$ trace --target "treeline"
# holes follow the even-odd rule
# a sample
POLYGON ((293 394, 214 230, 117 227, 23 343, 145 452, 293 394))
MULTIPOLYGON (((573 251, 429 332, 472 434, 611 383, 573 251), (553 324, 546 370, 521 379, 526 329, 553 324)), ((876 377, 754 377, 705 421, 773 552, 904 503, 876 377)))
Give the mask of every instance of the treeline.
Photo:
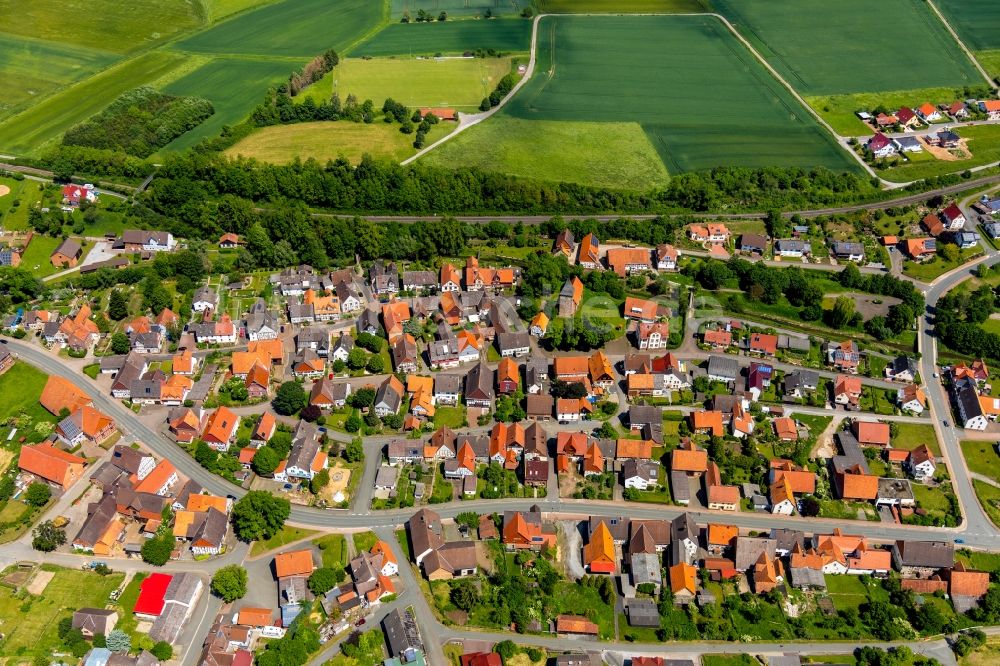
POLYGON ((511 92, 517 83, 518 79, 514 74, 508 74, 501 78, 493 92, 483 99, 480 106, 480 110, 484 112, 499 105, 502 100, 511 92))
POLYGON ((334 69, 339 63, 339 57, 335 50, 330 49, 322 54, 315 57, 300 70, 291 74, 287 86, 288 93, 293 97, 298 95, 302 90, 323 78, 328 73, 334 69))
POLYGON ((117 150, 139 157, 147 157, 213 115, 215 110, 210 102, 202 98, 168 96, 149 87, 140 87, 124 93, 103 111, 68 130, 63 137, 63 144, 109 150, 117 150))
POLYGON ((355 122, 372 123, 375 117, 375 105, 370 99, 360 103, 354 95, 349 95, 343 103, 338 94, 334 93, 328 101, 317 102, 311 97, 306 97, 301 103, 295 103, 285 89, 273 89, 268 92, 264 102, 253 109, 250 115, 250 123, 257 128, 281 124, 293 124, 302 122, 347 120, 355 122))

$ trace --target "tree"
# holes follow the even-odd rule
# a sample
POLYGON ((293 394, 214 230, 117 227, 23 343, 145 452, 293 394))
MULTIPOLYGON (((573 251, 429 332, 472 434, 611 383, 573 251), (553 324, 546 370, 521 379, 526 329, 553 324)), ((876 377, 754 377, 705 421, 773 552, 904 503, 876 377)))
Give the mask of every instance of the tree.
POLYGON ((310 491, 314 494, 319 494, 329 483, 330 477, 328 469, 323 469, 314 475, 310 482, 310 491))
POLYGON ((368 358, 365 368, 372 374, 380 374, 385 370, 385 366, 383 358, 377 355, 373 355, 368 358))
POLYGON ((345 421, 344 427, 347 432, 351 433, 355 433, 359 431, 364 423, 362 419, 357 412, 353 412, 345 421))
POLYGON ((318 405, 308 404, 300 411, 300 418, 308 422, 316 422, 322 415, 322 410, 318 405))
POLYGON ((479 603, 480 599, 479 594, 472 582, 467 579, 459 579, 452 587, 450 591, 450 600, 458 609, 466 612, 470 611, 479 603))
POLYGON ((358 438, 352 438, 345 448, 343 456, 346 461, 350 463, 354 463, 361 462, 364 458, 364 450, 362 440, 358 438))
POLYGON ((265 491, 250 491, 234 505, 232 512, 232 523, 236 537, 245 542, 268 539, 278 532, 290 515, 290 504, 287 499, 276 497, 265 491))
POLYGON ((937 253, 940 258, 949 263, 955 263, 961 255, 958 246, 952 243, 941 243, 938 247, 937 253))
POLYGON ((112 335, 111 342, 111 351, 116 354, 127 354, 131 348, 131 344, 128 336, 122 332, 117 332, 112 335))
POLYGON ((291 415, 302 409, 306 401, 306 395, 301 384, 294 381, 287 381, 280 386, 272 402, 272 406, 277 413, 283 415, 291 415))
POLYGON ((122 292, 118 288, 111 291, 109 298, 108 316, 115 321, 119 321, 128 316, 128 305, 127 300, 122 292))
POLYGON ((247 592, 248 577, 246 569, 241 566, 233 564, 225 566, 216 571, 211 580, 211 591, 226 603, 230 603, 245 596, 247 592))
POLYGON ((51 499, 51 489, 47 484, 39 482, 32 482, 27 489, 24 498, 27 504, 36 507, 44 506, 51 499))
POLYGON ((595 433, 597 437, 605 439, 612 439, 617 438, 618 434, 612 423, 605 421, 595 433))
POLYGON ((141 548, 141 555, 144 562, 158 566, 162 566, 168 562, 172 553, 174 546, 174 541, 169 533, 145 540, 141 548))
POLYGON ((149 650, 159 661, 164 662, 170 660, 173 655, 173 649, 171 643, 164 641, 159 641, 149 650))
POLYGON ((494 645, 494 650, 501 656, 505 663, 506 663, 516 655, 518 649, 516 644, 510 640, 505 640, 494 645))
POLYGON ((852 298, 845 296, 840 296, 835 300, 833 308, 828 314, 828 323, 832 328, 841 329, 847 326, 855 314, 855 303, 852 298))
POLYGON ((106 645, 108 650, 117 653, 127 653, 131 648, 131 640, 128 634, 121 630, 115 629, 110 632, 106 638, 106 645))
POLYGON ((358 370, 364 367, 366 362, 367 356, 364 350, 358 347, 354 347, 348 354, 347 365, 351 370, 358 370))
POLYGON ((322 567, 315 570, 308 578, 307 585, 311 592, 317 596, 326 594, 331 589, 337 585, 338 578, 333 568, 322 567))
POLYGON ((60 546, 66 544, 66 534, 64 529, 55 526, 51 520, 46 520, 37 526, 32 533, 32 547, 36 550, 43 552, 51 552, 60 546))
POLYGON ((275 449, 268 445, 258 449, 255 453, 251 463, 253 469, 256 474, 264 476, 268 476, 272 474, 280 463, 281 459, 275 449))

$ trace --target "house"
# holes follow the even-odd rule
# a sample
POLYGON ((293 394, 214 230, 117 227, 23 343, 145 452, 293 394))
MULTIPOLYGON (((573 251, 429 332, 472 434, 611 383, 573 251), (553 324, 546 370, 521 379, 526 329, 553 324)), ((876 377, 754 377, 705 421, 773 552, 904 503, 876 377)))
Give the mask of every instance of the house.
POLYGON ((116 241, 113 247, 115 249, 122 249, 127 252, 149 252, 172 251, 176 245, 176 240, 169 232, 144 230, 126 229, 116 241))
POLYGON ((811 243, 797 239, 780 239, 775 241, 774 247, 775 249, 775 255, 780 257, 799 258, 811 254, 811 243))
POLYGON ((222 235, 218 242, 219 249, 236 249, 241 243, 240 236, 234 233, 228 232, 222 235))
POLYGON ((762 255, 766 252, 768 243, 767 237, 763 235, 754 233, 745 233, 740 236, 739 250, 744 253, 762 255))
POLYGON ((599 636, 599 629, 598 625, 584 617, 575 615, 559 614, 556 619, 555 624, 556 634, 563 635, 576 635, 599 636))
POLYGON ((707 371, 708 378, 713 381, 718 381, 726 383, 734 382, 739 374, 739 364, 737 359, 731 356, 710 355, 708 360, 707 371))
POLYGON ((517 511, 504 511, 501 532, 501 540, 507 550, 524 549, 532 549, 537 550, 546 545, 554 546, 556 537, 555 533, 544 529, 541 510, 538 505, 533 505, 527 512, 517 511))
POLYGON ((958 416, 958 421, 964 429, 985 430, 989 423, 989 419, 984 412, 980 399, 976 382, 972 378, 964 377, 954 381, 949 388, 958 416))
MULTIPOLYGON (((316 351, 306 348, 294 356, 292 363, 292 367, 293 375, 298 378, 320 378, 325 374, 326 364, 324 359, 320 358, 316 351)), ((247 379, 248 386, 250 382, 250 375, 253 374, 260 376, 260 372, 263 371, 265 376, 269 374, 266 368, 256 363, 248 374, 247 379)))
POLYGON ((411 319, 411 312, 408 304, 404 301, 393 301, 382 305, 382 315, 384 328, 390 345, 395 343, 404 333, 404 325, 411 319))
POLYGON ((408 333, 403 333, 392 346, 392 352, 393 364, 397 374, 402 374, 415 373, 417 369, 418 353, 416 341, 412 335, 408 333))
POLYGON ((448 542, 429 553, 422 564, 425 575, 430 581, 445 580, 473 575, 478 571, 477 553, 475 544, 467 542, 448 542))
POLYGON ((906 252, 913 260, 920 261, 936 254, 936 240, 932 238, 912 238, 906 240, 904 244, 904 248, 906 252))
POLYGON ((97 635, 105 636, 113 630, 117 624, 119 618, 116 610, 91 608, 80 608, 73 613, 72 620, 72 628, 80 630, 84 637, 90 639, 97 635))
POLYGON ((706 490, 707 505, 710 510, 737 511, 739 507, 740 499, 740 494, 738 486, 714 484, 708 486, 706 490))
POLYGON ((707 328, 703 334, 703 343, 712 347, 712 349, 717 351, 724 350, 732 344, 732 332, 718 328, 707 328))
POLYGON ((749 353, 764 356, 775 356, 777 349, 778 339, 776 335, 757 333, 752 333, 750 337, 748 348, 749 353))
POLYGON ((498 393, 505 394, 512 394, 518 390, 520 386, 520 373, 518 364, 509 357, 506 357, 501 359, 496 372, 497 388, 498 393))
POLYGON ((590 533, 589 541, 583 548, 583 564, 591 574, 600 573, 612 574, 616 571, 617 561, 614 544, 611 534, 605 522, 601 521, 595 530, 590 533))
POLYGON ((826 344, 826 349, 827 363, 831 364, 837 371, 853 374, 857 374, 858 368, 860 361, 860 352, 857 343, 852 340, 846 340, 839 343, 830 342, 826 344))
POLYGON ((423 646, 416 622, 409 609, 396 607, 382 619, 382 627, 390 654, 403 663, 415 662, 419 659, 423 661, 423 646))
POLYGON ((58 423, 55 431, 58 438, 68 446, 72 448, 87 442, 99 446, 116 432, 114 420, 91 406, 83 406, 58 423))
POLYGON ((798 437, 798 431, 794 420, 788 417, 781 417, 773 420, 772 424, 777 438, 781 441, 797 441, 798 437))
POLYGON ((376 392, 376 397, 374 407, 374 411, 381 419, 391 414, 397 414, 403 403, 404 392, 404 387, 400 380, 393 375, 389 375, 379 386, 376 392))
POLYGON ((553 255, 561 255, 565 257, 569 263, 572 263, 577 249, 573 233, 568 229, 563 229, 556 237, 554 242, 553 255))
POLYGON ((904 136, 902 137, 897 137, 892 140, 894 146, 899 154, 909 153, 917 153, 923 151, 923 144, 915 137, 904 136))
POLYGON ((398 293, 399 289, 399 274, 398 269, 395 263, 391 262, 376 261, 372 265, 369 272, 372 291, 377 295, 392 295, 398 293))
POLYGON ((913 109, 906 107, 901 107, 895 114, 899 122, 904 128, 919 124, 919 118, 913 109))
POLYGON ((988 120, 996 120, 1000 119, 1000 100, 983 100, 978 102, 979 110, 987 115, 988 120))
POLYGON ((879 477, 865 473, 857 466, 855 466, 834 474, 834 478, 837 496, 845 500, 868 501, 874 501, 878 498, 879 486, 879 477))
POLYGON ((276 430, 277 424, 274 415, 269 412, 264 412, 252 432, 250 442, 252 446, 257 447, 265 445, 273 436, 276 430))
POLYGON ((286 461, 284 472, 285 477, 310 480, 328 465, 327 454, 320 450, 318 426, 304 421, 300 421, 294 433, 291 450, 286 461))
POLYGON ((73 184, 68 184, 63 186, 61 191, 63 204, 64 203, 72 207, 77 207, 82 203, 92 203, 96 202, 98 198, 98 194, 95 188, 92 184, 86 184, 82 186, 73 184))
POLYGON ((471 368, 466 376, 465 387, 465 393, 466 405, 474 407, 482 407, 488 409, 492 406, 494 396, 494 371, 483 362, 482 361, 471 368))
POLYGON ((622 276, 632 275, 632 273, 648 271, 652 269, 651 254, 650 250, 643 248, 612 248, 607 251, 606 258, 609 268, 622 276))
POLYGON ((532 336, 539 337, 543 337, 547 330, 550 321, 548 315, 540 310, 532 319, 529 326, 529 332, 532 336))
POLYGON ((524 356, 530 353, 531 349, 530 337, 528 333, 522 332, 505 332, 496 334, 496 345, 501 357, 519 357, 524 356))
POLYGON ((922 444, 909 452, 905 464, 906 468, 913 477, 919 481, 923 481, 933 478, 936 471, 936 458, 929 448, 926 444, 922 444))
MULTIPOLYGON (((706 472, 708 463, 707 452, 696 448, 692 441, 687 439, 687 445, 683 444, 671 452, 671 470, 682 472, 689 476, 700 476, 706 472)), ((691 418, 692 422, 692 429, 696 432, 724 432, 721 421, 722 416, 720 412, 701 412, 692 412, 691 418)))
POLYGON ((226 451, 234 438, 239 425, 239 417, 229 409, 223 406, 218 408, 208 416, 201 438, 210 446, 220 451, 226 451))
POLYGON ((646 460, 635 458, 630 458, 625 461, 622 467, 622 478, 625 489, 632 488, 639 490, 647 490, 658 485, 660 466, 657 462, 650 460, 646 460))
POLYGON ((969 570, 963 562, 957 562, 950 571, 946 570, 944 574, 948 582, 948 593, 957 612, 964 613, 978 606, 978 602, 987 592, 990 586, 990 574, 986 572, 969 570))
POLYGON ((921 541, 897 540, 892 547, 892 560, 893 566, 903 577, 913 577, 926 578, 942 569, 949 570, 954 566, 954 544, 950 541, 921 541))
POLYGON ((956 203, 952 203, 941 212, 940 216, 947 226, 948 231, 957 231, 962 229, 965 225, 967 220, 964 214, 956 203))
POLYGON ((425 557, 444 544, 443 531, 441 524, 441 516, 429 509, 420 509, 406 521, 406 531, 410 538, 410 553, 418 567, 425 557))
POLYGON ((863 260, 865 255, 863 243, 855 242, 834 242, 831 247, 831 251, 837 259, 859 262, 863 260))
POLYGON ((927 402, 926 395, 923 389, 914 384, 910 384, 897 390, 897 403, 901 410, 910 412, 916 415, 921 414, 925 409, 927 402))
POLYGON ((668 578, 671 591, 674 599, 674 603, 678 605, 686 605, 692 602, 697 591, 697 569, 692 565, 685 562, 681 562, 670 567, 668 571, 668 578))
POLYGON ((692 241, 699 242, 709 242, 714 244, 725 243, 729 238, 731 234, 726 225, 719 223, 712 223, 707 225, 695 224, 689 225, 688 230, 689 237, 692 241))
POLYGON ((917 375, 918 371, 915 360, 905 355, 900 355, 887 365, 884 371, 885 377, 890 380, 909 383, 914 381, 917 375))
POLYGON ((962 120, 968 118, 970 114, 967 105, 961 101, 957 101, 948 106, 947 113, 956 120, 962 120))
POLYGON ((869 446, 888 447, 890 440, 890 429, 888 423, 856 420, 852 424, 852 431, 859 443, 863 446, 869 446))
POLYGON ((938 147, 948 149, 956 148, 960 145, 961 137, 953 131, 948 130, 944 130, 937 133, 936 140, 938 147))
POLYGON ((198 323, 189 325, 188 329, 194 336, 197 343, 220 344, 235 344, 237 339, 237 328, 228 313, 223 313, 218 321, 205 321, 198 323))
POLYGON ((71 238, 66 238, 62 242, 53 252, 49 258, 53 266, 63 268, 72 268, 76 266, 82 254, 82 246, 79 240, 71 238))
POLYGON ((884 134, 879 131, 866 142, 865 147, 873 154, 875 158, 886 158, 897 153, 897 149, 893 141, 884 134))
POLYGON ((657 246, 655 250, 656 262, 656 268, 660 271, 673 271, 677 269, 677 265, 680 252, 673 246, 669 244, 662 244, 657 246))
POLYGON ((47 442, 38 444, 22 446, 19 455, 18 466, 21 471, 51 484, 64 491, 70 487, 82 476, 86 460, 66 452, 47 442))
POLYGON ((457 292, 461 291, 461 276, 459 272, 454 266, 449 263, 444 263, 440 270, 439 281, 440 289, 443 293, 452 292, 457 292))
POLYGON ((244 326, 247 340, 251 341, 262 340, 272 340, 277 338, 280 327, 276 316, 268 310, 267 306, 263 299, 258 298, 250 308, 244 321, 244 326))
POLYGON ((170 432, 174 434, 176 441, 182 443, 189 443, 199 436, 202 430, 202 415, 201 410, 196 410, 192 408, 178 407, 171 411, 168 420, 169 428, 170 432))
POLYGON ((582 267, 591 270, 598 270, 601 268, 600 257, 600 242, 594 233, 588 233, 580 243, 577 263, 582 267))
POLYGON ((931 123, 942 119, 942 114, 935 106, 929 103, 925 103, 917 108, 916 112, 925 123, 931 123))
POLYGON ((457 405, 462 388, 462 376, 453 374, 438 374, 434 379, 434 400, 436 404, 451 405, 457 405))
POLYGON ((626 297, 623 309, 623 316, 625 319, 638 322, 651 323, 655 322, 659 316, 657 302, 630 296, 626 297))
POLYGON ((466 290, 474 292, 487 290, 495 292, 511 288, 516 284, 519 270, 512 268, 492 268, 480 267, 477 257, 467 257, 464 279, 466 290))
POLYGON ((215 310, 218 302, 218 293, 208 286, 202 286, 195 291, 193 296, 192 309, 197 312, 204 312, 208 310, 215 310))
POLYGON ((430 291, 436 290, 438 286, 438 276, 432 271, 403 271, 402 278, 403 289, 409 292, 424 293, 430 291))
POLYGON ((952 235, 953 242, 962 250, 972 248, 978 246, 981 238, 978 232, 957 232, 952 235))

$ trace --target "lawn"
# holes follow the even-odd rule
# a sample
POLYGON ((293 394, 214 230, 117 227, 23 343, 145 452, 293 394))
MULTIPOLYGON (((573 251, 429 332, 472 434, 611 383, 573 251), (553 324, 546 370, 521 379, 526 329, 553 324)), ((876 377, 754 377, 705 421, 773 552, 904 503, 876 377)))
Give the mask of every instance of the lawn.
POLYGON ((916 161, 887 169, 880 170, 879 174, 885 179, 895 182, 907 182, 961 171, 968 168, 990 164, 1000 161, 1000 125, 980 125, 956 128, 955 132, 968 141, 968 147, 972 157, 952 161, 946 160, 916 161))
POLYGON ((906 275, 925 282, 929 282, 962 265, 971 259, 984 253, 981 246, 977 246, 960 251, 958 260, 951 262, 945 261, 940 255, 924 262, 905 261, 903 271, 906 275))
POLYGON ((515 52, 526 52, 530 49, 531 22, 520 18, 483 21, 455 21, 405 24, 395 23, 389 25, 374 36, 350 51, 350 56, 396 56, 435 55, 441 53, 453 54, 479 50, 493 50, 506 53, 515 52))
POLYGON ((1000 49, 1000 35, 996 28, 1000 23, 1000 5, 992 0, 935 0, 935 3, 970 50, 1000 49))
POLYGON ((34 422, 45 421, 55 422, 56 418, 41 406, 38 401, 47 380, 48 376, 25 362, 18 362, 0 377, 0 422, 11 416, 26 413, 34 422))
MULTIPOLYGON (((66 129, 100 111, 124 92, 162 76, 182 63, 183 56, 163 51, 152 51, 115 66, 76 84, 42 101, 38 104, 0 124, 0 150, 18 153, 37 151, 43 144, 60 136, 66 129)), ((260 97, 260 90, 254 93, 260 97)))
POLYGON ((312 543, 320 549, 323 567, 338 569, 343 569, 347 563, 347 556, 346 539, 344 535, 340 534, 332 534, 313 540, 312 543))
POLYGON ((558 585, 553 600, 558 606, 557 612, 590 617, 600 628, 600 637, 606 640, 615 636, 614 617, 614 606, 604 603, 596 589, 575 583, 563 582, 558 585), (593 611, 593 617, 589 611, 593 611))
POLYGON ((330 48, 343 52, 379 25, 384 19, 384 3, 370 0, 286 0, 248 11, 179 42, 177 48, 188 52, 214 54, 234 54, 264 56, 290 56, 308 58, 317 55, 330 48))
POLYGON ((436 163, 485 165, 484 157, 495 162, 490 169, 528 175, 545 180, 567 180, 587 184, 630 188, 662 185, 663 171, 651 165, 650 144, 669 173, 701 170, 721 165, 826 167, 839 170, 855 169, 849 158, 790 95, 715 17, 652 16, 557 16, 541 19, 535 73, 497 117, 551 123, 537 131, 526 131, 524 124, 491 130, 496 118, 469 130, 469 136, 444 146, 436 163), (561 136, 547 137, 560 123, 587 123, 586 132, 566 127, 561 136), (622 139, 617 138, 627 124, 638 124, 647 138, 644 142, 634 128, 622 139), (644 168, 640 176, 632 173, 637 163, 644 168), (530 164, 540 143, 540 157, 530 164))
POLYGON ((757 662, 751 657, 745 654, 723 655, 712 655, 706 654, 701 656, 701 662, 702 666, 754 666, 757 662))
POLYGON ((705 11, 705 5, 699 0, 536 0, 536 5, 541 13, 699 13, 705 11))
POLYGON ((163 151, 182 150, 192 146, 202 139, 217 135, 225 125, 233 125, 245 118, 255 105, 261 102, 268 86, 284 80, 295 67, 293 63, 283 60, 261 60, 238 58, 218 58, 210 61, 195 70, 165 86, 164 92, 168 94, 199 97, 209 100, 214 106, 216 113, 192 130, 179 137, 165 147, 163 151))
POLYGON ((278 549, 288 544, 308 537, 316 533, 316 530, 307 530, 286 525, 276 534, 269 539, 264 541, 255 541, 252 546, 250 552, 250 557, 255 557, 276 549, 278 549))
POLYGON ((31 271, 33 275, 40 278, 65 269, 52 265, 50 258, 52 253, 61 244, 62 239, 39 234, 34 234, 22 257, 21 268, 31 271))
POLYGON ((913 483, 912 487, 915 499, 920 507, 929 511, 944 514, 948 514, 950 506, 943 490, 938 488, 932 488, 920 483, 913 483))
MULTIPOLYGON (((229 156, 239 155, 277 164, 289 163, 298 158, 304 160, 312 157, 321 163, 343 156, 353 164, 357 164, 365 154, 398 162, 418 152, 413 146, 414 135, 400 133, 398 125, 379 122, 369 124, 346 121, 313 122, 265 127, 256 131, 227 150, 229 156)), ((455 123, 441 122, 431 128, 426 141, 428 145, 446 135, 455 128, 455 123)))
POLYGON ((975 479, 973 479, 973 484, 977 497, 994 525, 1000 526, 1000 488, 996 487, 975 479))
POLYGON ((511 57, 495 58, 457 58, 439 59, 427 58, 413 59, 407 58, 345 59, 330 73, 307 89, 301 97, 312 97, 318 102, 327 101, 335 91, 343 101, 352 94, 360 100, 371 99, 377 108, 381 108, 385 99, 390 98, 412 108, 427 107, 450 107, 462 112, 476 113, 483 98, 493 91, 498 81, 511 71, 511 57))
POLYGON ((792 86, 805 95, 823 95, 912 89, 986 83, 933 13, 921 0, 886 0, 875 5, 867 0, 798 0, 792 13, 784 4, 767 0, 716 0, 713 5, 731 21, 792 86), (870 26, 883 19, 890 19, 893 27, 875 40, 869 38, 870 26), (912 49, 913 44, 921 44, 921 49, 912 49), (905 51, 907 58, 898 58, 905 51))
POLYGON ((855 608, 867 601, 870 595, 878 597, 884 596, 884 590, 882 590, 880 582, 874 580, 871 586, 866 586, 859 576, 845 575, 826 575, 827 592, 832 599, 836 608, 840 610, 850 607, 855 608))
POLYGON ((467 425, 466 407, 462 406, 437 406, 433 420, 435 427, 448 426, 449 428, 456 429, 468 426, 467 425))
POLYGON ((373 532, 367 531, 353 534, 352 536, 355 550, 359 552, 364 551, 370 551, 378 540, 377 535, 373 532))
POLYGON ((866 136, 873 133, 872 127, 864 123, 854 114, 858 111, 868 111, 880 105, 893 109, 903 106, 915 107, 927 101, 933 104, 965 99, 962 88, 940 87, 887 92, 846 94, 805 97, 806 101, 833 127, 834 131, 843 136, 866 136))
POLYGON ((56 573, 40 596, 16 596, 14 590, 4 586, 0 588, 0 623, 4 628, 3 654, 8 655, 50 657, 51 653, 61 644, 57 632, 59 620, 70 616, 79 607, 92 607, 103 608, 108 601, 110 593, 121 584, 124 576, 118 573, 103 577, 94 573, 51 567, 56 573))
POLYGON ((27 179, 19 181, 9 178, 0 178, 0 184, 5 185, 11 189, 10 194, 0 198, 0 224, 6 230, 27 230, 29 226, 27 221, 29 211, 32 205, 41 201, 41 194, 42 184, 37 181, 27 179), (19 202, 18 206, 14 207, 15 200, 19 202))
MULTIPOLYGON (((422 9, 436 17, 444 10, 449 17, 462 16, 484 16, 487 10, 491 11, 493 16, 508 15, 514 15, 518 13, 517 7, 518 3, 511 0, 391 0, 391 18, 400 20, 406 13, 412 18, 416 17, 418 10, 422 9)), ((529 3, 519 3, 524 6, 529 3)))
POLYGON ((922 444, 926 444, 935 455, 940 455, 940 449, 933 425, 915 423, 900 422, 896 423, 897 429, 897 435, 891 440, 891 446, 897 449, 912 450, 922 444))
POLYGON ((171 36, 200 25, 198 3, 185 0, 135 0, 125 3, 118 0, 1 0, 0 5, 3 32, 65 45, 73 45, 117 53, 126 53, 140 47, 160 42, 171 36))
POLYGON ((411 560, 411 547, 408 533, 407 533, 406 529, 400 529, 395 531, 395 535, 400 545, 407 560, 411 560))
POLYGON ((992 441, 968 440, 962 440, 960 443, 964 459, 969 470, 976 473, 992 478, 1000 483, 1000 457, 997 453, 997 443, 992 441))
POLYGON ((1000 554, 962 549, 956 552, 956 561, 961 561, 972 569, 984 571, 996 571, 1000 570, 1000 554))

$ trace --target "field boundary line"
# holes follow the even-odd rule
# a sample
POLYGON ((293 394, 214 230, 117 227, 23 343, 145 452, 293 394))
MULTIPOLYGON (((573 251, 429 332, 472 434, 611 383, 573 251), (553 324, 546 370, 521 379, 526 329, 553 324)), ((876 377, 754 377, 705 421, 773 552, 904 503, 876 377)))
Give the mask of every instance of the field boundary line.
POLYGON ((957 43, 961 50, 969 59, 982 76, 989 86, 993 87, 993 81, 985 70, 953 28, 950 23, 944 15, 938 8, 933 0, 926 0, 927 4, 933 11, 936 16, 949 33, 953 40, 957 43))

